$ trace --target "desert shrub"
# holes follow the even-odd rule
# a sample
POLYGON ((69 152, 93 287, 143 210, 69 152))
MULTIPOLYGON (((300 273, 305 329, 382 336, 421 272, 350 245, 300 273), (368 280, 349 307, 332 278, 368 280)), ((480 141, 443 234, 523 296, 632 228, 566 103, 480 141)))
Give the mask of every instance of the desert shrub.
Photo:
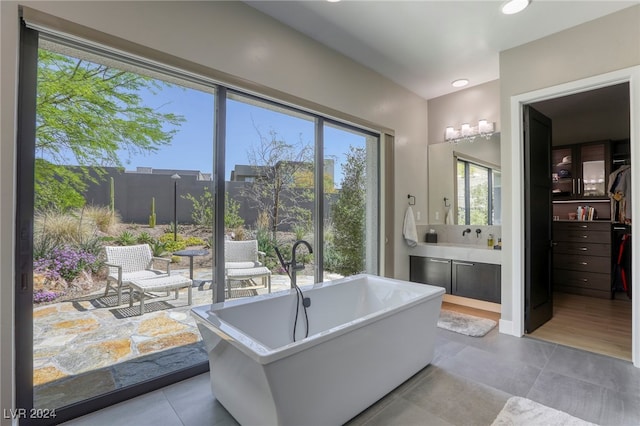
POLYGON ((245 222, 243 218, 239 215, 240 207, 240 203, 234 199, 230 198, 228 193, 225 193, 225 212, 224 221, 226 229, 230 229, 239 228, 243 226, 245 222))
POLYGON ((167 245, 166 243, 159 240, 154 240, 154 241, 150 243, 151 251, 152 249, 153 256, 159 257, 164 256, 167 252, 167 245))
POLYGON ((83 209, 83 216, 87 218, 94 223, 99 230, 104 233, 109 233, 113 228, 116 224, 120 223, 120 217, 116 214, 112 214, 110 208, 106 206, 88 206, 83 209))
POLYGON ((197 197, 189 193, 181 197, 192 202, 193 206, 191 216, 193 223, 197 225, 209 228, 213 227, 213 198, 211 193, 208 188, 204 187, 202 196, 197 197))
POLYGON ((164 234, 158 238, 159 241, 165 244, 165 248, 167 252, 173 252, 185 249, 187 245, 184 239, 184 237, 178 234, 177 237, 177 241, 174 241, 174 237, 173 234, 164 234))
POLYGON ((324 246, 323 250, 324 254, 324 269, 329 272, 336 272, 340 269, 341 258, 340 254, 336 248, 334 243, 335 239, 335 231, 332 222, 326 222, 324 228, 324 246))
POLYGON ((85 269, 96 272, 99 267, 99 262, 95 255, 67 246, 63 246, 52 249, 51 257, 43 258, 39 259, 34 262, 34 272, 43 274, 47 279, 56 280, 61 278, 68 282, 72 281, 85 269))
POLYGON ((191 237, 187 237, 184 241, 186 246, 196 246, 205 245, 205 241, 203 239, 196 237, 190 236, 191 237))
POLYGON ((35 260, 43 258, 50 258, 54 249, 62 244, 60 240, 57 236, 44 232, 39 232, 34 234, 33 247, 33 256, 35 260))
POLYGON ((295 235, 296 240, 300 240, 304 239, 308 231, 308 228, 304 226, 297 225, 293 227, 293 231, 295 235))
MULTIPOLYGON (((175 225, 171 221, 168 225, 163 228, 163 232, 166 234, 171 234, 173 237, 175 225)), ((184 233, 186 229, 184 225, 182 225, 178 224, 177 229, 177 233, 184 233)))
POLYGON ((139 244, 151 244, 155 241, 153 237, 148 233, 145 230, 138 235, 136 239, 139 244))
POLYGON ((115 243, 119 245, 124 246, 133 245, 137 243, 137 239, 134 235, 134 234, 130 232, 125 230, 120 233, 114 240, 115 243))
POLYGON ((62 243, 75 243, 94 234, 94 225, 89 219, 83 220, 81 216, 72 212, 63 213, 55 210, 38 211, 34 218, 34 235, 39 236, 46 234, 48 238, 52 238, 62 243))

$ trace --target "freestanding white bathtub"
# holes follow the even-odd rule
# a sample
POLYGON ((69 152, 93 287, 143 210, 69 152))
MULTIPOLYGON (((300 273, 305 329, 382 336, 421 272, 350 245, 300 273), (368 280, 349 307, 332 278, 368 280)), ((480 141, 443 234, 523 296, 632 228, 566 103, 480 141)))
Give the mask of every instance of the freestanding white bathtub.
POLYGON ((305 297, 310 297, 309 318, 309 337, 304 338, 305 326, 304 313, 300 307, 296 342, 292 342, 296 297, 295 290, 192 308, 209 355, 212 393, 238 422, 244 425, 340 425, 355 416, 430 363, 433 357, 436 326, 444 288, 366 275, 358 275, 339 280, 301 287, 305 297))

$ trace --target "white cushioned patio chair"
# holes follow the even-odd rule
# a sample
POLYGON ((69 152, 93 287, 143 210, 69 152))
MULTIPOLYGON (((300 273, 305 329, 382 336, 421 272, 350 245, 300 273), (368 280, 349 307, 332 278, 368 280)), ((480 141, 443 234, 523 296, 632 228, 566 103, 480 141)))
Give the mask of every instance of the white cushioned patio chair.
POLYGON ((132 281, 170 275, 170 264, 171 260, 166 258, 154 257, 149 244, 139 244, 141 245, 123 246, 104 246, 106 258, 105 264, 108 268, 107 285, 105 291, 105 296, 107 296, 112 285, 117 294, 117 304, 121 305, 122 293, 123 288, 128 287, 132 281), (162 262, 166 265, 163 270, 154 268, 154 261, 162 262))
POLYGON ((261 278, 263 287, 268 288, 268 292, 271 293, 271 271, 260 262, 260 258, 264 259, 265 253, 258 250, 258 244, 257 240, 236 241, 225 240, 225 278, 227 290, 227 295, 231 296, 231 281, 238 281, 249 284, 249 288, 254 288, 258 285, 252 280, 256 278, 261 278))

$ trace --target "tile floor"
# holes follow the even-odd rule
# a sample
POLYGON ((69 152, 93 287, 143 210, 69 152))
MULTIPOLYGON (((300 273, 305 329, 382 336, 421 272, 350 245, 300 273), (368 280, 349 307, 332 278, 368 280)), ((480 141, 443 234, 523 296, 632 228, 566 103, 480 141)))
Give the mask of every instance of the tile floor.
MULTIPOLYGON (((350 421, 349 426, 398 425, 490 425, 510 396, 522 396, 591 422, 603 425, 640 425, 640 369, 635 368, 628 362, 529 338, 517 338, 500 334, 495 329, 483 338, 473 338, 438 329, 434 360, 431 364, 371 407, 350 421)), ((121 425, 233 425, 237 424, 225 409, 211 395, 207 373, 68 422, 67 425, 114 425, 114 418, 121 425)))

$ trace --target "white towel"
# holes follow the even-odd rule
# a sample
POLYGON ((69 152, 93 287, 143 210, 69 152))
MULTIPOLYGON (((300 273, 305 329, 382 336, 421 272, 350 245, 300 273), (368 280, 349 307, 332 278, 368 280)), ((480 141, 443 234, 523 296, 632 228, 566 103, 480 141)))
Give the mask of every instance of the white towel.
POLYGON ((453 215, 452 208, 448 206, 447 211, 445 218, 445 224, 454 224, 453 217, 453 215))
POLYGON ((418 240, 417 232, 414 215, 411 206, 408 206, 405 215, 403 227, 403 235, 407 244, 411 247, 416 247, 418 240))

